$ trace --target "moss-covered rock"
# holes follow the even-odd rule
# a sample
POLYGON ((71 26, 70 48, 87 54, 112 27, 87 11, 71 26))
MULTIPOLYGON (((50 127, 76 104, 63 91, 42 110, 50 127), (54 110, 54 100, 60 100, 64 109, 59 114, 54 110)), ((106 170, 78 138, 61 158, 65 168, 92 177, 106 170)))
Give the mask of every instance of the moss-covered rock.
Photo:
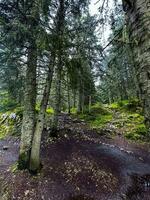
POLYGON ((19 136, 21 135, 21 131, 22 117, 22 113, 23 111, 19 108, 17 109, 15 109, 15 110, 4 113, 1 113, 0 116, 0 139, 4 138, 9 135, 19 136))

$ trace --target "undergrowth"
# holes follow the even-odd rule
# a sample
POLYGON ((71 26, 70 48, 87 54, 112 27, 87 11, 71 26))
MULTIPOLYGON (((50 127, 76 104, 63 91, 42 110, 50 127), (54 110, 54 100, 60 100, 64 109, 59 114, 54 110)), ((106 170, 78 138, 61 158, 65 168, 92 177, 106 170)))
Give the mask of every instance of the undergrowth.
POLYGON ((98 103, 94 104, 91 108, 91 112, 89 114, 89 111, 85 109, 85 112, 82 114, 76 114, 76 109, 74 108, 72 113, 75 114, 81 119, 85 120, 90 126, 92 128, 96 128, 98 129, 108 127, 106 126, 110 124, 117 129, 117 133, 119 130, 121 134, 128 139, 136 141, 148 141, 149 137, 148 131, 144 123, 144 118, 142 110, 140 103, 138 99, 133 99, 129 100, 125 100, 117 102, 115 102, 109 105, 105 105, 98 103))
MULTIPOLYGON (((112 120, 112 113, 109 109, 105 107, 101 104, 99 103, 97 103, 92 106, 91 105, 91 109, 89 113, 88 109, 84 111, 84 113, 83 114, 79 114, 78 117, 83 120, 84 120, 89 124, 91 128, 103 128, 106 124, 112 120)), ((73 114, 75 113, 74 111, 73 114)), ((74 110, 75 112, 75 109, 74 110)))

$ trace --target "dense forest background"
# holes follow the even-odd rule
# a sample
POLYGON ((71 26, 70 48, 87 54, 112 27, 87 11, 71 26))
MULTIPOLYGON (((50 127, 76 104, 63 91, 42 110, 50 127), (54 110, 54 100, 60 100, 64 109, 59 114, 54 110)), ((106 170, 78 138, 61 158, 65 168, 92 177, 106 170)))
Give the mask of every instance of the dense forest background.
POLYGON ((105 200, 149 200, 150 195, 150 89, 150 0, 35 0, 0 0, 0 200, 105 200))
MULTIPOLYGON (((116 0, 110 2, 107 0, 94 2, 98 5, 98 13, 91 16, 90 7, 90 1, 86 0, 57 0, 59 1, 47 0, 21 1, 14 0, 1 0, 0 3, 0 113, 11 112, 11 118, 19 116, 21 120, 21 138, 19 162, 20 169, 29 167, 31 171, 36 171, 40 165, 40 145, 42 132, 45 127, 46 116, 53 115, 52 119, 49 123, 52 135, 57 135, 59 114, 62 112, 74 113, 82 115, 90 113, 93 105, 107 104, 119 103, 120 107, 124 104, 135 104, 142 107, 141 115, 144 115, 145 119, 144 131, 149 129, 150 114, 149 89, 149 53, 148 49, 149 37, 149 27, 147 3, 138 0, 134 2, 126 1, 121 2, 116 0), (104 42, 106 26, 110 26, 108 42, 104 42)), ((4 113, 1 121, 6 120, 4 113)))

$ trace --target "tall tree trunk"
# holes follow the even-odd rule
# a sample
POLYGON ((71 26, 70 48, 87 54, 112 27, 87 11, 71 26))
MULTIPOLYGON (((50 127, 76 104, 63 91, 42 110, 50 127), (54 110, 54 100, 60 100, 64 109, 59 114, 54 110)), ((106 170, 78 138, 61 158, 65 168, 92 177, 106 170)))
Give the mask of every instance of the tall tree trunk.
POLYGON ((61 90, 62 74, 62 58, 60 57, 59 63, 56 70, 57 70, 56 73, 56 88, 55 101, 54 112, 53 127, 53 128, 54 133, 57 129, 58 125, 58 116, 61 111, 61 90))
POLYGON ((55 101, 54 112, 53 127, 52 136, 54 132, 54 136, 56 131, 57 130, 58 124, 58 116, 61 110, 61 87, 62 77, 63 63, 63 59, 64 37, 63 39, 64 34, 64 30, 65 14, 65 9, 64 4, 65 4, 64 0, 59 0, 59 7, 58 9, 56 18, 57 22, 56 30, 58 34, 58 44, 57 55, 58 61, 56 71, 56 88, 55 101))
POLYGON ((40 150, 41 138, 44 126, 45 116, 47 106, 49 98, 51 86, 53 74, 53 69, 49 69, 46 81, 45 88, 44 90, 42 99, 41 103, 40 110, 36 124, 35 130, 33 138, 32 145, 30 161, 30 168, 29 166, 30 171, 36 173, 40 168, 40 150))
POLYGON ((20 148, 20 152, 19 156, 18 167, 21 169, 25 169, 29 167, 29 163, 31 147, 31 144, 34 131, 35 123, 35 113, 36 93, 36 76, 37 56, 37 52, 36 43, 34 39, 28 50, 28 56, 26 74, 25 86, 24 101, 24 109, 22 127, 21 141, 20 148))
POLYGON ((135 1, 127 0, 123 0, 123 6, 126 13, 127 21, 129 27, 129 31, 130 35, 129 35, 132 51, 133 49, 133 54, 135 63, 135 67, 137 78, 138 83, 140 91, 140 95, 142 100, 146 125, 150 132, 150 49, 149 51, 150 45, 150 11, 149 0, 133 0, 135 1))

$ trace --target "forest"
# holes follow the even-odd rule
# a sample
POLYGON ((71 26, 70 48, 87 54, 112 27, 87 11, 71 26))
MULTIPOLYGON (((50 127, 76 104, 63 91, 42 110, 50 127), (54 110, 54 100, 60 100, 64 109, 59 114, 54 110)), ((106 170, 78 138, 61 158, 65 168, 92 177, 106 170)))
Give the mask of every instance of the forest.
POLYGON ((150 200, 150 0, 29 0, 0 0, 0 200, 150 200))

